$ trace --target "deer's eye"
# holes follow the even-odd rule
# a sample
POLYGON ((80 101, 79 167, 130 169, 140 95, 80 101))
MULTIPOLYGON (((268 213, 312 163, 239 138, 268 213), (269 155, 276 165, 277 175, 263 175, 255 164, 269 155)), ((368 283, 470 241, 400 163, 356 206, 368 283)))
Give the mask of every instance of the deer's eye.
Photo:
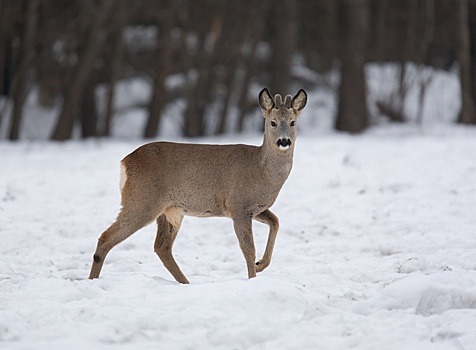
POLYGON ((277 125, 275 121, 271 121, 271 125, 273 128, 277 127, 277 125))
POLYGON ((295 121, 291 121, 290 125, 291 127, 295 126, 295 121))

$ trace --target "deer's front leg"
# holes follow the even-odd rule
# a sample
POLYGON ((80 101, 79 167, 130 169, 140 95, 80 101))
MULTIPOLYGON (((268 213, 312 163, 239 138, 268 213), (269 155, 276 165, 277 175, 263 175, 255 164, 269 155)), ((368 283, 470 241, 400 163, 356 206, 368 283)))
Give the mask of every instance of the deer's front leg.
POLYGON ((252 230, 252 221, 251 217, 242 217, 238 218, 233 218, 234 229, 239 241, 240 247, 244 255, 246 261, 248 272, 248 277, 252 278, 256 277, 256 268, 255 263, 256 255, 253 237, 252 230))
POLYGON ((265 211, 255 217, 256 220, 266 224, 269 226, 269 234, 267 242, 265 251, 263 255, 262 259, 256 262, 256 272, 262 272, 265 268, 269 266, 271 259, 279 227, 279 221, 275 214, 269 210, 265 210, 265 211))

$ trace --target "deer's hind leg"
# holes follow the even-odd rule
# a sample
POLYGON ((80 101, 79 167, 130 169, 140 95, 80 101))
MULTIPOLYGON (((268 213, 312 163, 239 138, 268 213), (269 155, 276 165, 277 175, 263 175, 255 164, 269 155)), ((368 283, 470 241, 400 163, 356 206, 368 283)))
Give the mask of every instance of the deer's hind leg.
POLYGON ((275 214, 273 214, 270 210, 266 210, 253 218, 258 221, 259 221, 268 225, 269 227, 269 234, 265 250, 262 259, 256 262, 256 272, 262 272, 265 268, 269 266, 274 248, 275 242, 277 235, 279 227, 279 221, 275 214))
POLYGON ((178 282, 184 284, 189 284, 189 282, 178 266, 172 254, 172 247, 180 226, 183 219, 183 215, 177 211, 169 210, 157 218, 157 227, 158 225, 157 235, 154 246, 155 251, 164 265, 176 280, 178 282))
POLYGON ((159 212, 148 206, 143 205, 139 207, 130 208, 127 206, 123 206, 116 220, 107 230, 103 232, 98 241, 97 247, 93 258, 93 262, 90 274, 88 279, 98 278, 100 273, 106 256, 111 249, 118 244, 123 241, 134 233, 154 220, 158 216, 159 212))

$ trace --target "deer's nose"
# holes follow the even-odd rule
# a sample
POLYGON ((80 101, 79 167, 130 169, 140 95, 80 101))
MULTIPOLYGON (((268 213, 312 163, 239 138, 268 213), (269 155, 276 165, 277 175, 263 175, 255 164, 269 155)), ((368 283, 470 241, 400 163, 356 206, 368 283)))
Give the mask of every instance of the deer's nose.
POLYGON ((286 149, 291 146, 291 140, 289 138, 285 138, 283 139, 278 139, 277 144, 278 147, 281 148, 286 149))

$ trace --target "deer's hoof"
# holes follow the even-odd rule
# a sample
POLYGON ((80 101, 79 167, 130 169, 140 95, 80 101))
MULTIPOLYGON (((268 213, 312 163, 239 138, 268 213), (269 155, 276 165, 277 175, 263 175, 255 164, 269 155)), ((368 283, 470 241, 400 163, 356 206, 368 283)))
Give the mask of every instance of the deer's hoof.
POLYGON ((258 260, 260 261, 256 262, 256 272, 260 272, 264 270, 269 264, 269 262, 266 262, 262 260, 258 260))

